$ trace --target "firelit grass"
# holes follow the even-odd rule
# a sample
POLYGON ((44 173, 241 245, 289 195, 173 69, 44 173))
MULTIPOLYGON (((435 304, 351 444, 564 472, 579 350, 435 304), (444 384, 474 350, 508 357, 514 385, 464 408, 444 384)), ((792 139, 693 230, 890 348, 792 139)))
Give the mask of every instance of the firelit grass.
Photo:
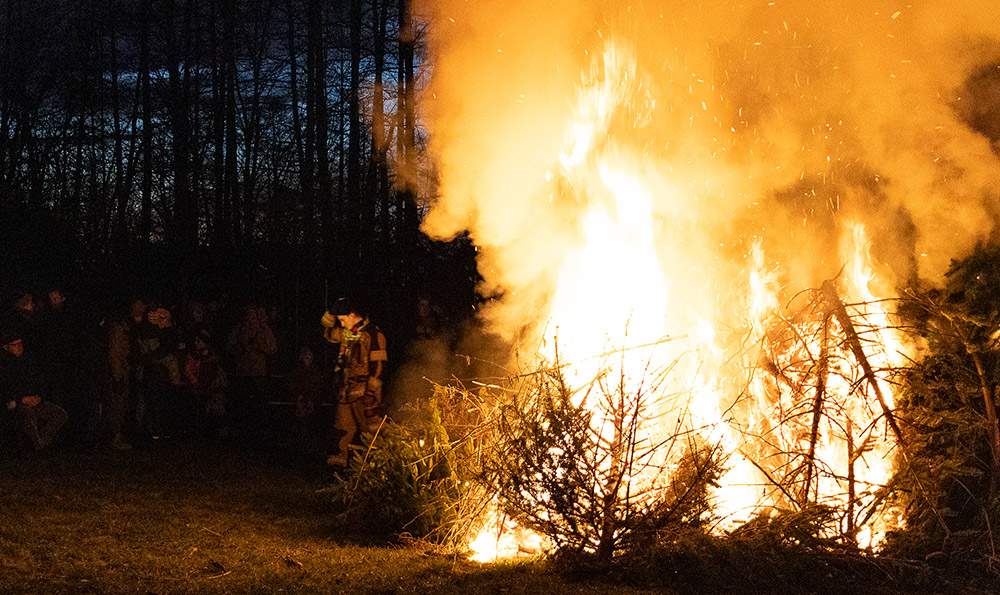
POLYGON ((0 593, 159 594, 186 593, 220 594, 227 593, 421 593, 475 595, 479 593, 638 593, 643 591, 613 584, 571 582, 549 571, 544 563, 531 561, 493 565, 482 565, 412 547, 372 542, 336 526, 328 497, 317 493, 331 479, 312 476, 290 462, 297 458, 281 445, 259 451, 248 451, 216 444, 180 441, 124 452, 58 452, 7 454, 0 461, 0 593))

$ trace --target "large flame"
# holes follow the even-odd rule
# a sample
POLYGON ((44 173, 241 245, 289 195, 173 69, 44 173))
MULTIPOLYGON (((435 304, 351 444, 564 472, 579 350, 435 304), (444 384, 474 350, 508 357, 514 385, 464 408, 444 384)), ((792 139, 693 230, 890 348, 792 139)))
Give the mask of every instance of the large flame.
POLYGON ((771 2, 644 4, 575 1, 471 3, 460 0, 425 0, 417 10, 429 18, 433 76, 423 104, 441 182, 441 197, 424 224, 428 234, 446 237, 468 228, 479 247, 484 291, 504 296, 484 315, 496 331, 540 346, 540 356, 570 364, 571 381, 584 386, 617 362, 617 375, 629 390, 640 390, 656 370, 672 370, 654 402, 653 421, 642 430, 651 437, 686 427, 727 452, 729 469, 715 495, 718 511, 734 523, 761 512, 814 502, 844 510, 838 532, 874 546, 890 521, 877 492, 890 475, 892 386, 880 372, 899 364, 907 348, 892 330, 888 302, 896 282, 919 275, 932 278, 992 230, 1000 163, 985 139, 971 130, 954 111, 962 81, 978 68, 1000 58, 1000 25, 989 2, 771 2), (786 319, 801 292, 829 280, 815 310, 786 319))

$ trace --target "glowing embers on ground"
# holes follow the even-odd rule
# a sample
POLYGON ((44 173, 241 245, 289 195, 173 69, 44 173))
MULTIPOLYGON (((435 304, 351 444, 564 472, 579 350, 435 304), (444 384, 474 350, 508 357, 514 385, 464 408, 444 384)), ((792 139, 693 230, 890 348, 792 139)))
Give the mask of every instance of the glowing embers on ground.
POLYGON ((512 558, 519 555, 535 556, 545 551, 551 547, 547 539, 539 534, 519 526, 511 520, 498 512, 495 505, 491 505, 486 516, 487 525, 473 538, 468 547, 473 554, 470 559, 479 562, 490 562, 500 558, 512 558))

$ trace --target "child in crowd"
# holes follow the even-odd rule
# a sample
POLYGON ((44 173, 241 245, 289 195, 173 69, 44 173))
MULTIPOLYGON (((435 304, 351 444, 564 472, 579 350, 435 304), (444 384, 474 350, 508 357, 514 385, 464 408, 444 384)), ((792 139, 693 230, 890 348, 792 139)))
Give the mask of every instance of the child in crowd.
POLYGON ((313 435, 315 431, 316 408, 320 399, 322 388, 322 375, 319 366, 315 364, 313 351, 308 347, 304 346, 300 349, 298 361, 288 375, 286 389, 288 398, 295 405, 295 432, 298 437, 304 439, 313 435))
POLYGON ((217 354, 212 346, 210 333, 204 329, 200 329, 193 335, 192 344, 186 355, 184 367, 184 374, 197 408, 202 418, 202 430, 208 437, 217 437, 225 430, 224 423, 226 411, 226 389, 228 381, 217 354))

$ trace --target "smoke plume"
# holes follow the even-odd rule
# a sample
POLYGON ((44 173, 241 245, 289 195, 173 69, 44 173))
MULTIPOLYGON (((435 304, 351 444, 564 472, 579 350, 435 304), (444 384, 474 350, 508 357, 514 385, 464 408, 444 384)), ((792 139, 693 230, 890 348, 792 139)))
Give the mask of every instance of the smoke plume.
POLYGON ((440 181, 440 195, 425 222, 425 233, 444 239, 468 229, 479 249, 483 293, 504 296, 488 315, 500 329, 522 326, 553 295, 553 275, 579 240, 586 207, 603 198, 581 190, 583 182, 562 172, 578 146, 645 179, 653 203, 650 227, 662 266, 672 268, 672 280, 709 274, 697 287, 707 297, 728 291, 727 281, 739 275, 751 242, 760 241, 784 288, 798 289, 834 276, 841 266, 836 247, 845 221, 861 221, 868 227, 877 268, 896 285, 918 278, 938 280, 949 264, 992 236, 997 215, 1000 163, 988 137, 969 123, 990 110, 990 68, 1000 61, 1000 14, 991 0, 902 2, 862 0, 675 2, 584 0, 511 0, 500 2, 417 0, 415 14, 428 22, 431 79, 420 103, 440 181), (574 125, 584 118, 595 124, 585 141, 575 137, 574 125), (969 80, 986 81, 971 96, 969 80), (603 89, 605 94, 589 96, 587 89, 603 89))

